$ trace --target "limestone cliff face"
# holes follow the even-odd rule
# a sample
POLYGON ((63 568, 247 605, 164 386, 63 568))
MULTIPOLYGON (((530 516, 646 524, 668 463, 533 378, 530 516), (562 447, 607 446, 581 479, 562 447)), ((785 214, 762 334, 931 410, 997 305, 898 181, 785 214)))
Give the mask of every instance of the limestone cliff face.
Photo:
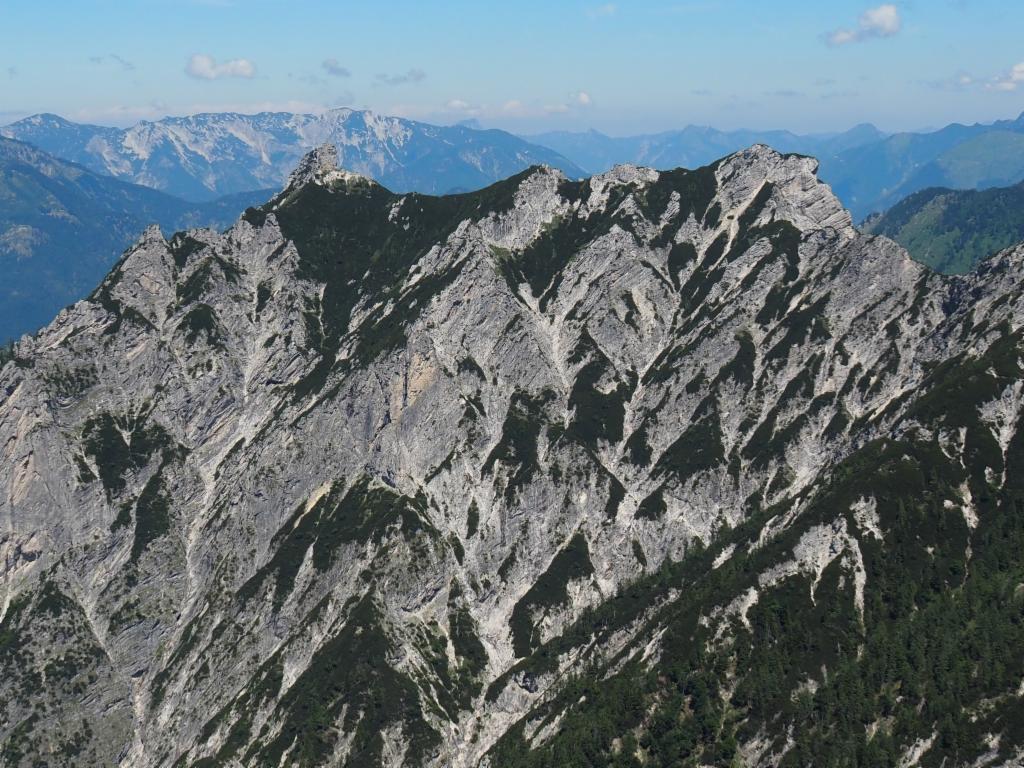
MULTIPOLYGON (((746 521, 775 510, 759 533, 762 545, 795 529, 824 477, 871 440, 906 433, 938 364, 984 353, 1021 327, 1024 249, 1009 250, 967 277, 930 274, 890 240, 862 236, 816 173, 814 161, 757 146, 701 170, 660 173, 626 166, 579 183, 540 167, 477 193, 443 198, 393 194, 365 178, 335 169, 329 148, 309 156, 280 195, 221 234, 203 229, 166 238, 150 229, 94 293, 20 345, 0 374, 0 727, 7 765, 31 765, 35 755, 60 755, 61 765, 478 765, 507 733, 560 691, 567 672, 614 657, 658 659, 659 637, 639 616, 596 644, 574 629, 578 619, 667 564, 721 543, 746 521), (541 670, 523 662, 572 634, 541 670)), ((861 505, 807 528, 786 560, 765 571, 759 588, 701 608, 718 641, 742 624, 759 593, 797 574, 821 574, 832 561, 843 562, 856 606, 871 589, 861 545, 882 528, 867 496, 861 505)), ((985 405, 1005 450, 1016 434, 1021 402, 1019 379, 985 405)), ((525 732, 538 745, 553 733, 538 721, 525 732)), ((951 428, 935 439, 964 443, 951 428)))

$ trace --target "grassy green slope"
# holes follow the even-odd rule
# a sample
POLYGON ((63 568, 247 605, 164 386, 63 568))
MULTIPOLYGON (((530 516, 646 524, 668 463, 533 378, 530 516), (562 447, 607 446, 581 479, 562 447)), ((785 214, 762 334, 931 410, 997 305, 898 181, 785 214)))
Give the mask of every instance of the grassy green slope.
POLYGON ((968 271, 985 258, 1024 239, 1024 182, 1012 187, 961 191, 939 188, 928 189, 910 196, 879 217, 868 222, 865 227, 870 233, 886 235, 903 245, 915 259, 939 271, 947 273, 962 273, 968 271))

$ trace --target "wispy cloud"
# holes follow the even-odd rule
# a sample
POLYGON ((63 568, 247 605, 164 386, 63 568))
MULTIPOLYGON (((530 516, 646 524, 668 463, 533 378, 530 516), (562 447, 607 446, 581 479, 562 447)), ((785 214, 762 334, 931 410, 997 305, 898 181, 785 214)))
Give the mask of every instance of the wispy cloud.
POLYGON ((242 58, 229 60, 219 64, 213 57, 205 54, 194 54, 187 63, 185 70, 186 74, 196 79, 209 80, 215 80, 225 78, 253 78, 255 74, 255 66, 247 59, 242 58))
POLYGON ((985 85, 988 90, 1007 92, 1015 91, 1024 86, 1024 61, 1014 66, 1007 72, 995 78, 985 85))
POLYGON ((817 96, 818 100, 825 102, 836 100, 849 100, 860 96, 860 92, 853 89, 840 89, 836 90, 825 91, 817 96))
POLYGON ((341 65, 337 59, 333 58, 328 58, 322 62, 322 68, 327 74, 333 77, 347 78, 351 76, 351 71, 347 68, 341 65))
POLYGON ((953 76, 937 80, 925 81, 924 84, 938 90, 951 91, 957 91, 969 89, 978 85, 978 81, 975 76, 965 71, 962 71, 953 76))
POLYGON ((989 77, 979 76, 966 71, 961 71, 950 77, 924 83, 938 90, 952 91, 977 90, 985 90, 993 92, 1013 92, 1024 89, 1024 62, 1022 62, 997 75, 989 77))
POLYGON ((13 122, 29 116, 34 113, 27 110, 8 110, 0 109, 0 124, 5 124, 9 122, 13 122))
POLYGON ((111 53, 107 55, 93 56, 89 58, 90 62, 96 65, 113 64, 118 66, 125 71, 134 71, 136 67, 133 63, 116 54, 111 53))
POLYGON ((354 92, 350 91, 343 91, 336 95, 332 102, 333 107, 350 107, 354 105, 356 100, 354 92))
POLYGON ((840 28, 826 34, 826 42, 831 46, 840 46, 853 43, 863 42, 871 39, 891 37, 899 33, 902 27, 902 20, 897 7, 892 4, 883 4, 865 11, 860 17, 856 28, 840 28))
MULTIPOLYGON (((442 113, 445 117, 456 116, 478 118, 536 118, 555 115, 564 115, 586 109, 593 105, 593 99, 589 92, 580 90, 567 95, 565 100, 548 103, 537 101, 524 101, 520 99, 510 99, 495 105, 480 104, 471 102, 461 98, 453 98, 443 104, 442 113)), ((430 112, 424 116, 431 117, 430 112)))
POLYGON ((444 108, 447 110, 454 112, 459 112, 468 114, 472 114, 479 111, 479 107, 459 98, 454 98, 445 103, 444 108))
POLYGON ((588 91, 578 91, 570 94, 565 101, 553 104, 548 104, 543 107, 543 111, 547 114, 566 114, 577 109, 585 109, 593 105, 593 100, 588 91))
POLYGON ((6 73, 9 79, 13 79, 19 75, 19 70, 15 66, 10 66, 6 68, 6 73))
POLYGON ((327 82, 324 78, 312 73, 301 73, 297 74, 293 73, 288 73, 287 77, 309 85, 320 86, 325 86, 327 82))
POLYGON ((379 73, 373 78, 377 84, 391 86, 396 86, 421 82, 427 77, 426 72, 421 69, 413 68, 404 73, 398 74, 379 73))
POLYGON ((618 9, 616 4, 609 2, 587 9, 587 16, 591 18, 600 18, 614 15, 618 9))

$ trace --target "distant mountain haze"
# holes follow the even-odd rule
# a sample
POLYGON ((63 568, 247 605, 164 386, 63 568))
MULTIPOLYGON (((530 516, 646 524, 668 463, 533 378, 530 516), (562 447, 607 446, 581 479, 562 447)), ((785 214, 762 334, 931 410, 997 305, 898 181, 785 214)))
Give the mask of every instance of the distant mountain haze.
POLYGON ((884 211, 910 194, 929 187, 939 186, 957 189, 983 189, 1014 184, 1024 179, 1024 114, 1015 120, 1000 121, 989 125, 952 125, 931 133, 903 133, 832 156, 822 157, 820 173, 858 219, 874 212, 884 211))
POLYGON ((820 159, 820 175, 857 220, 885 210, 912 193, 935 186, 965 189, 982 189, 1013 184, 1024 179, 1024 113, 1015 120, 1003 120, 991 124, 951 125, 933 132, 885 134, 867 123, 835 136, 803 136, 784 131, 720 131, 712 128, 689 126, 681 130, 649 135, 615 138, 593 131, 582 133, 556 132, 526 137, 531 141, 553 148, 593 174, 622 163, 641 164, 664 170, 679 167, 696 167, 760 141, 780 151, 811 155, 820 159))
POLYGON ((747 130, 723 131, 708 127, 691 125, 679 130, 652 134, 613 138, 594 130, 582 133, 559 131, 524 137, 533 142, 549 147, 570 158, 590 173, 600 173, 618 164, 638 164, 665 169, 680 167, 692 168, 712 162, 726 155, 759 143, 766 144, 781 152, 792 152, 820 157, 883 140, 887 136, 871 124, 862 124, 840 134, 802 136, 788 131, 757 131, 747 130))
POLYGON ((190 227, 223 227, 235 219, 244 209, 269 197, 269 191, 248 192, 200 204, 190 203, 149 188, 119 181, 58 159, 22 142, 0 138, 0 335, 0 343, 48 323, 61 308, 83 297, 98 284, 125 248, 137 239, 147 226, 155 223, 168 232, 190 227))
POLYGON ((75 124, 55 115, 44 114, 26 118, 0 130, 0 135, 25 141, 66 160, 74 161, 96 172, 160 190, 188 200, 207 201, 228 194, 271 187, 280 188, 303 154, 328 141, 336 146, 342 167, 367 175, 393 191, 438 194, 478 189, 538 164, 549 165, 577 178, 585 171, 556 152, 499 130, 477 130, 464 126, 438 126, 362 111, 338 109, 319 114, 263 113, 252 115, 221 113, 166 118, 155 122, 141 122, 127 129, 75 124))
POLYGON ((482 130, 473 122, 443 127, 364 111, 337 109, 318 115, 285 113, 235 114, 204 114, 139 123, 127 129, 77 124, 51 114, 35 115, 0 129, 1 135, 29 142, 52 154, 98 172, 195 201, 207 201, 226 194, 281 186, 304 152, 327 141, 335 145, 342 167, 367 175, 393 191, 444 194, 478 189, 537 164, 549 165, 576 179, 622 164, 635 164, 662 170, 699 167, 759 142, 783 152, 815 156, 820 162, 820 174, 858 221, 887 209, 906 196, 926 188, 982 189, 1024 181, 1024 116, 991 124, 953 125, 932 132, 887 134, 867 122, 837 134, 800 135, 789 131, 724 130, 692 125, 675 131, 614 138, 596 131, 578 132, 558 131, 521 137, 499 130, 482 130))

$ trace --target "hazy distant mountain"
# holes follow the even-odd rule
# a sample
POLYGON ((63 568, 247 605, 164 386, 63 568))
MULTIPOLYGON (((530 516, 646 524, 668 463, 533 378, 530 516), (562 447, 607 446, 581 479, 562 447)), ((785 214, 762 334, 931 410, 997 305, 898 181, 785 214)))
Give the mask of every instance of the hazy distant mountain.
POLYGON ((653 135, 613 138, 593 131, 585 133, 557 132, 528 137, 533 141, 553 148, 590 172, 600 172, 620 163, 644 164, 663 170, 678 167, 693 168, 755 143, 765 143, 781 151, 812 155, 820 159, 820 174, 858 221, 873 212, 885 210, 906 196, 927 187, 940 186, 964 189, 980 189, 1013 184, 1024 179, 1024 115, 1016 119, 969 126, 955 124, 930 133, 903 133, 887 136, 871 125, 860 125, 844 133, 830 136, 802 136, 784 131, 724 131, 691 126, 682 130, 653 135))
POLYGON ((267 192, 248 193, 198 205, 140 186, 121 182, 55 158, 27 144, 0 137, 0 342, 35 329, 52 319, 60 308, 82 297, 102 279, 121 252, 140 235, 147 225, 155 222, 168 231, 188 227, 225 225, 251 204, 267 197, 267 192))
POLYGON ((337 147, 343 167, 372 177, 394 192, 442 193, 476 189, 519 172, 532 165, 547 164, 575 177, 584 175, 580 168, 555 152, 499 130, 477 130, 463 125, 443 127, 351 109, 336 109, 320 115, 282 113, 238 114, 205 114, 140 123, 125 129, 76 124, 54 115, 35 115, 1 129, 2 135, 26 141, 64 159, 79 163, 90 169, 191 200, 206 201, 227 194, 281 186, 302 156, 313 147, 329 141, 337 147))
POLYGON ((857 219, 888 208, 910 194, 929 187, 945 187, 957 189, 981 189, 1014 184, 1024 179, 1024 113, 1015 120, 1007 120, 985 125, 951 125, 931 133, 902 133, 831 156, 821 155, 821 174, 857 219))
POLYGON ((918 260, 942 272, 953 273, 967 272, 983 259, 1024 239, 1024 182, 1011 187, 995 188, 982 191, 968 190, 956 191, 943 188, 931 188, 912 194, 884 214, 866 223, 864 229, 870 233, 886 235, 900 243, 918 260))
POLYGON ((654 134, 615 138, 593 131, 583 133, 552 132, 524 138, 551 148, 567 157, 590 173, 602 172, 620 163, 640 164, 663 169, 682 167, 692 168, 712 162, 723 156, 759 143, 766 144, 781 152, 793 152, 818 156, 835 153, 884 139, 886 135, 870 124, 861 124, 841 134, 803 136, 787 131, 758 131, 746 130, 724 131, 702 126, 688 126, 680 130, 654 134))

